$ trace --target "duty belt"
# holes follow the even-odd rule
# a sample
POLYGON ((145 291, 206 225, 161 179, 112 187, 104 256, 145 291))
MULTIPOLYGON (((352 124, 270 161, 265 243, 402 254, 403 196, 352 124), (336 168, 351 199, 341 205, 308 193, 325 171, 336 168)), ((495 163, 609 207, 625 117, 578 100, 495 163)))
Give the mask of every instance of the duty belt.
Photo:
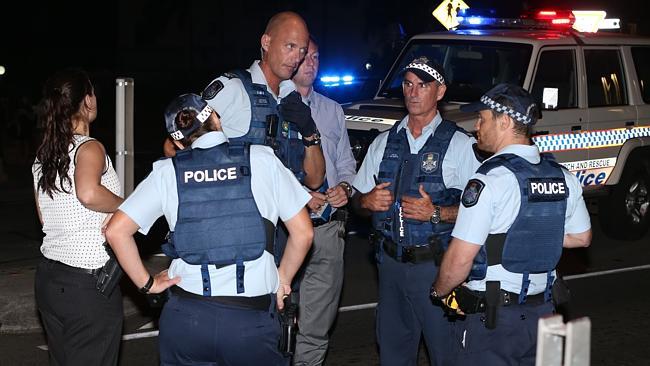
POLYGON ((344 209, 338 208, 334 213, 330 215, 329 220, 325 220, 320 218, 316 219, 312 219, 312 226, 317 227, 330 222, 333 221, 341 221, 345 222, 347 219, 347 211, 344 209))
MULTIPOLYGON (((467 314, 482 313, 486 311, 486 306, 485 291, 474 291, 467 288, 467 287, 462 286, 456 290, 456 299, 462 311, 467 314)), ((503 290, 499 290, 498 298, 500 306, 508 306, 518 303, 519 294, 503 290)), ((546 302, 544 296, 543 292, 539 294, 527 296, 524 305, 540 305, 546 302)))
POLYGON ((402 253, 401 258, 398 259, 397 254, 397 244, 386 238, 383 242, 383 249, 385 253, 394 259, 405 263, 409 262, 414 264, 433 261, 435 257, 434 248, 428 244, 404 247, 402 247, 402 253))

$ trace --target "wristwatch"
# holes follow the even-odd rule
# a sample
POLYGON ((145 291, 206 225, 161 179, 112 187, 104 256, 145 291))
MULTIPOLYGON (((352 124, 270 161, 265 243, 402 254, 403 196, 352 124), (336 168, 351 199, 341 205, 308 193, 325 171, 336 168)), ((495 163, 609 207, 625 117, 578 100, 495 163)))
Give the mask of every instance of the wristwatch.
POLYGON ((432 299, 439 300, 443 299, 444 297, 439 295, 437 291, 433 285, 430 290, 430 295, 432 299))
POLYGON ((347 197, 349 198, 351 197, 353 193, 353 189, 351 185, 348 182, 344 181, 343 181, 338 184, 341 186, 345 189, 347 197))
POLYGON ((437 224, 441 222, 441 207, 437 205, 434 205, 434 209, 433 213, 430 218, 430 222, 433 224, 437 224))
POLYGON ((321 144, 321 137, 318 131, 315 132, 315 133, 311 135, 312 139, 311 140, 307 140, 303 135, 302 141, 304 146, 307 147, 308 147, 321 144))

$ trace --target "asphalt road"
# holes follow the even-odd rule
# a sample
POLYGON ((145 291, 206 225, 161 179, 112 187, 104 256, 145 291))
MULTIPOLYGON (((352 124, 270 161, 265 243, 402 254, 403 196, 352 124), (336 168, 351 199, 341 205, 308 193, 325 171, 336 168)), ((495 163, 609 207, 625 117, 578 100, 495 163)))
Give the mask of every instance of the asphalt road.
MULTIPOLYGON (((566 251, 559 266, 569 280, 572 296, 572 301, 567 311, 565 320, 586 316, 592 322, 591 345, 591 366, 627 365, 650 365, 650 349, 646 346, 650 338, 650 320, 647 309, 650 301, 650 234, 641 240, 633 242, 614 241, 603 236, 599 229, 596 216, 592 215, 594 227, 594 239, 591 248, 566 251)), ((372 250, 361 232, 349 237, 345 254, 346 266, 345 281, 340 313, 332 333, 330 350, 327 365, 374 365, 378 363, 374 335, 374 304, 377 299, 376 271, 372 259, 372 250)), ((148 308, 143 303, 138 313, 126 319, 120 359, 120 365, 158 365, 156 327, 157 311, 148 308)), ((44 337, 41 333, 26 334, 0 334, 0 365, 40 365, 48 363, 44 337)), ((419 365, 428 365, 426 352, 421 348, 419 365)), ((139 297, 128 283, 124 287, 127 296, 139 297)))

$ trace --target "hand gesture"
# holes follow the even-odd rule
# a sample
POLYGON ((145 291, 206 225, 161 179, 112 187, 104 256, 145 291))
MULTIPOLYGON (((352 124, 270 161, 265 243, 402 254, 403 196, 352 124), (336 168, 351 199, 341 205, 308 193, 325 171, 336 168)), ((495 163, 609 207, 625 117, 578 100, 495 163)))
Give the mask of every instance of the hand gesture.
POLYGON ((300 133, 303 137, 308 137, 313 135, 317 130, 316 125, 311 115, 311 111, 310 107, 303 103, 300 95, 296 90, 282 99, 278 108, 282 119, 296 124, 300 133))
POLYGON ((368 193, 363 195, 361 198, 361 206, 371 211, 380 212, 384 212, 389 210, 393 202, 393 195, 387 188, 392 183, 388 182, 384 182, 377 185, 368 193))
POLYGON ((348 200, 347 192, 341 185, 337 185, 337 186, 329 188, 326 192, 327 198, 327 202, 329 202, 332 207, 338 208, 343 206, 347 204, 348 200))
POLYGON ((421 198, 402 196, 401 204, 404 218, 417 220, 420 221, 429 221, 433 213, 434 207, 430 197, 424 189, 422 185, 419 186, 419 191, 421 198))

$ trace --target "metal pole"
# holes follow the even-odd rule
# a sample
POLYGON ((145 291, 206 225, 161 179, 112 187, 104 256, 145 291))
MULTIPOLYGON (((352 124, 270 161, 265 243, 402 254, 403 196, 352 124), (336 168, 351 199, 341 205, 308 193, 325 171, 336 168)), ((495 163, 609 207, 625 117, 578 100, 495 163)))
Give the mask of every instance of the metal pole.
POLYGON ((122 197, 127 197, 134 190, 134 148, 133 135, 134 97, 134 82, 132 78, 118 78, 116 81, 116 155, 115 159, 116 165, 116 170, 119 177, 122 188, 122 197))

